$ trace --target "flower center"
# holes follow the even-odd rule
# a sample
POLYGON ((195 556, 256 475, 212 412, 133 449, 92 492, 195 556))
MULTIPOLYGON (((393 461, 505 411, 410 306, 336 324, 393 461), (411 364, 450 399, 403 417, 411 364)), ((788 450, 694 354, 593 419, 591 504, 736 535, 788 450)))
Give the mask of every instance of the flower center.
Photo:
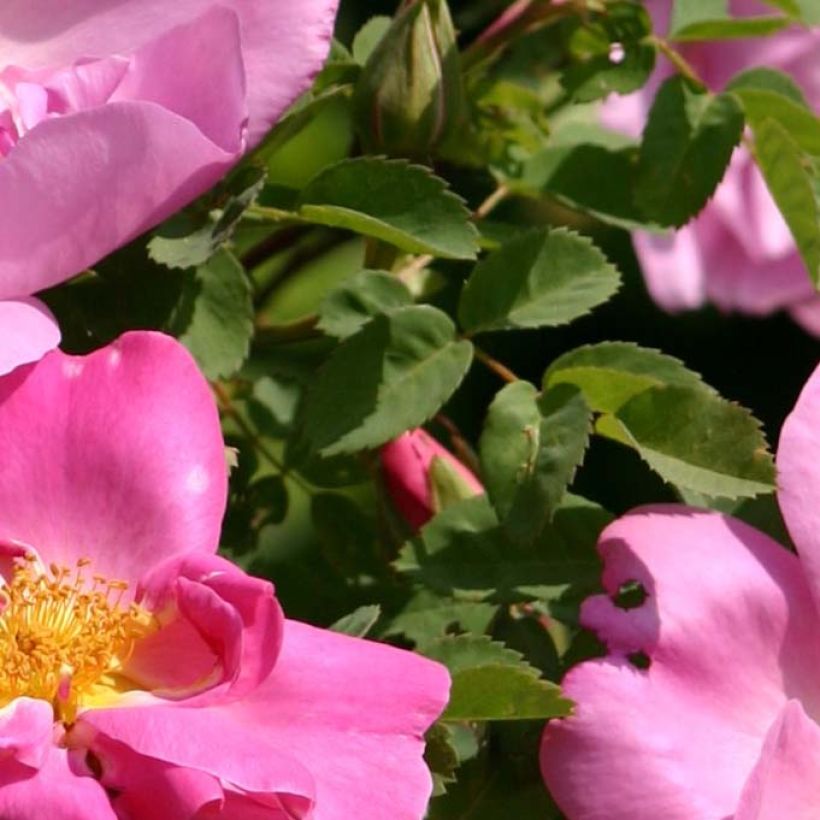
POLYGON ((152 616, 136 604, 122 605, 122 599, 128 584, 94 575, 89 580, 84 574, 91 560, 79 559, 74 570, 52 564, 48 573, 41 571, 34 556, 28 556, 17 564, 10 582, 0 590, 0 707, 21 696, 47 700, 53 705, 56 719, 68 724, 74 721, 79 707, 85 702, 99 700, 118 691, 119 673, 130 656, 136 641, 152 630, 152 616))

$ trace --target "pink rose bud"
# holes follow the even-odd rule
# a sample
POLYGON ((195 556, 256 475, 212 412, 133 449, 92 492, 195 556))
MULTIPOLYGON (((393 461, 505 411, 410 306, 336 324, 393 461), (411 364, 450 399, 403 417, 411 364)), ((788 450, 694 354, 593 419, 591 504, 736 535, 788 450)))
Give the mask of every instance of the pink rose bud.
POLYGON ((485 492, 482 484, 470 470, 426 432, 420 428, 406 433, 383 447, 380 454, 383 479, 388 493, 397 510, 414 530, 419 529, 443 508, 455 502, 485 492))

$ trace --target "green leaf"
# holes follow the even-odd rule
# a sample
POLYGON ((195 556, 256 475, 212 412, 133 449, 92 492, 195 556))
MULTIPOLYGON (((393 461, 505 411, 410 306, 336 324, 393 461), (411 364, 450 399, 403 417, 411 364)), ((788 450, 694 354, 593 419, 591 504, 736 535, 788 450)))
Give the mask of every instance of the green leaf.
POLYGON ((394 308, 403 307, 413 303, 412 296, 406 286, 394 276, 387 272, 364 270, 328 293, 319 307, 319 328, 329 335, 342 339, 354 334, 373 317, 394 308))
MULTIPOLYGON (((675 0, 670 25, 670 39, 676 41, 734 39, 769 35, 789 25, 790 21, 787 17, 776 15, 766 15, 739 17, 731 16, 728 6, 728 0, 675 0)), ((783 9, 782 3, 773 4, 783 9)))
POLYGON ((149 257, 154 261, 172 269, 185 269, 202 265, 210 259, 223 244, 230 240, 234 230, 248 206, 254 203, 265 183, 265 174, 262 169, 251 166, 243 166, 232 173, 211 196, 220 206, 220 210, 215 213, 188 210, 180 212, 157 228, 148 244, 149 257))
POLYGON ((373 51, 390 27, 392 20, 388 15, 378 15, 371 18, 363 25, 354 38, 352 45, 352 54, 357 63, 364 66, 373 51))
POLYGON ((773 119, 765 118, 760 121, 752 121, 754 136, 754 155, 771 193, 793 235, 804 263, 815 286, 820 287, 820 204, 818 200, 818 169, 800 149, 799 144, 784 126, 773 119))
POLYGON ((518 652, 509 648, 485 635, 460 635, 442 637, 421 647, 419 651, 427 657, 445 665, 452 674, 488 665, 496 666, 500 665, 517 666, 521 664, 523 656, 518 652))
POLYGON ((207 377, 212 379, 231 375, 239 369, 248 354, 254 327, 250 285, 243 267, 226 249, 216 251, 209 261, 187 274, 179 302, 167 327, 190 351, 207 377))
POLYGON ((772 120, 782 126, 799 148, 809 154, 820 156, 820 119, 800 100, 795 100, 791 95, 786 96, 779 90, 775 90, 734 86, 732 90, 742 105, 748 122, 754 132, 765 125, 767 120, 772 120))
POLYGON ((482 469, 488 494, 511 536, 516 541, 530 541, 539 534, 562 500, 578 466, 582 459, 589 439, 590 412, 578 388, 567 384, 559 384, 540 396, 529 382, 517 382, 506 387, 497 395, 489 410, 480 442, 482 469))
POLYGON ((652 387, 668 385, 687 387, 699 387, 706 391, 712 391, 702 381, 699 375, 689 370, 678 360, 662 353, 627 342, 605 342, 600 344, 581 347, 571 351, 558 358, 546 371, 543 383, 545 388, 564 383, 574 384, 582 390, 589 406, 596 412, 614 413, 632 397, 652 387))
POLYGON ((614 418, 605 416, 599 423, 599 429, 605 435, 634 447, 645 461, 666 480, 677 486, 715 497, 737 498, 771 492, 774 487, 774 465, 759 423, 747 410, 703 389, 679 386, 663 386, 643 391, 618 408, 614 418))
POLYGON ((431 726, 425 736, 425 746, 424 759, 433 777, 434 784, 433 791, 433 797, 446 793, 446 785, 455 781, 455 774, 460 762, 457 750, 453 741, 452 728, 442 723, 437 722, 431 726))
POLYGON ((726 86, 724 90, 728 92, 761 91, 769 91, 784 97, 808 109, 808 105, 803 91, 789 74, 778 70, 764 67, 756 67, 744 71, 734 76, 726 86))
POLYGON ((303 418, 305 434, 313 450, 327 456, 377 447, 408 429, 419 426, 435 414, 458 387, 472 361, 472 346, 468 341, 456 341, 454 324, 443 312, 428 306, 413 306, 377 316, 354 335, 342 342, 319 372, 306 398, 303 418))
POLYGON ((632 193, 635 183, 637 148, 632 146, 615 147, 586 142, 579 144, 562 145, 545 149, 524 162, 519 177, 508 180, 511 189, 522 195, 536 196, 549 195, 564 205, 592 216, 606 223, 629 230, 648 226, 650 222, 634 203, 632 193))
POLYGON ((542 719, 567 716, 572 712, 572 702, 564 698, 557 684, 538 678, 538 672, 530 667, 510 667, 506 665, 487 665, 463 671, 453 677, 450 700, 440 720, 447 721, 484 721, 542 719))
POLYGON ((540 679, 538 670, 523 661, 520 654, 484 636, 465 635, 440 639, 421 648, 424 655, 446 665, 452 676, 452 685, 449 704, 442 716, 441 721, 476 721, 541 719, 571 714, 572 703, 562 697, 560 689, 556 684, 540 679))
POLYGON ((613 92, 625 94, 638 90, 645 84, 655 66, 656 52, 654 46, 645 38, 652 33, 651 19, 643 6, 630 2, 615 2, 608 5, 604 14, 590 16, 583 27, 578 28, 570 41, 570 50, 578 61, 570 65, 561 76, 561 84, 577 102, 587 102, 599 99, 613 92), (623 51, 619 60, 612 60, 611 51, 616 44, 623 51))
POLYGON ((739 143, 744 125, 743 111, 734 96, 727 94, 712 95, 695 90, 679 75, 665 81, 656 96, 643 135, 639 157, 635 193, 636 201, 647 216, 663 225, 681 226, 702 209, 724 175, 735 146, 739 143))
POLYGON ((477 496, 446 508, 424 527, 418 535, 403 547, 394 565, 398 571, 406 573, 440 594, 476 600, 490 599, 512 603, 533 598, 529 590, 563 584, 594 581, 599 573, 599 564, 595 550, 595 542, 600 531, 612 518, 600 507, 569 495, 534 544, 524 545, 511 542, 486 496, 477 496))
POLYGON ((426 169, 401 160, 361 157, 340 162, 321 172, 303 190, 298 201, 298 217, 309 222, 349 230, 387 242, 409 253, 428 254, 450 259, 474 259, 478 249, 478 234, 462 201, 448 189, 446 183, 426 169))
POLYGON ((363 638, 369 633, 381 614, 381 609, 379 605, 367 605, 358 608, 353 612, 335 622, 330 628, 332 631, 358 638, 363 638))
POLYGON ((603 254, 589 239, 565 229, 557 229, 550 231, 536 231, 513 240, 478 263, 463 290, 459 307, 459 318, 464 328, 471 333, 486 331, 561 325, 569 322, 609 299, 620 286, 619 274, 603 254))
POLYGON ((402 611, 389 620, 382 632, 386 635, 400 634, 417 644, 426 643, 456 629, 464 632, 483 633, 488 627, 499 607, 481 602, 462 602, 449 597, 443 597, 422 589, 415 594, 405 606, 402 611))

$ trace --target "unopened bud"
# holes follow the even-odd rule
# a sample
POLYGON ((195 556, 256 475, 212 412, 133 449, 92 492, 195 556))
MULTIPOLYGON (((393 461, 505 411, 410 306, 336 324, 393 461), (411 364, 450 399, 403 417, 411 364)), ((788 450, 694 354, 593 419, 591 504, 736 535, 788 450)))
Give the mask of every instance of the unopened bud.
POLYGON ((418 530, 447 505, 485 492, 483 486, 473 473, 453 455, 422 429, 416 429, 405 434, 384 446, 380 453, 382 473, 387 492, 394 506, 414 531, 418 530))
POLYGON ((369 151, 413 158, 425 158, 459 124, 464 110, 464 94, 460 62, 454 27, 446 0, 406 0, 389 28, 367 61, 356 89, 354 102, 360 135, 365 148, 369 151))

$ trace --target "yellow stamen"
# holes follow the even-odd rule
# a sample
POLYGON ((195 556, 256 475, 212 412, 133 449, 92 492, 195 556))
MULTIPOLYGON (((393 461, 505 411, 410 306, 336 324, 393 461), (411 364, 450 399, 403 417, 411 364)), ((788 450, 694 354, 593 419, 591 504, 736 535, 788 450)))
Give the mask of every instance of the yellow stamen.
POLYGON ((93 576, 93 585, 87 584, 84 572, 91 562, 87 559, 78 560, 74 570, 51 564, 48 575, 39 568, 35 557, 29 555, 15 567, 12 579, 0 592, 0 708, 20 696, 47 700, 53 705, 56 719, 71 724, 84 701, 98 699, 100 687, 116 689, 116 676, 131 655, 135 642, 152 630, 152 616, 136 604, 123 607, 121 603, 127 584, 121 581, 109 581, 98 575, 93 576))

